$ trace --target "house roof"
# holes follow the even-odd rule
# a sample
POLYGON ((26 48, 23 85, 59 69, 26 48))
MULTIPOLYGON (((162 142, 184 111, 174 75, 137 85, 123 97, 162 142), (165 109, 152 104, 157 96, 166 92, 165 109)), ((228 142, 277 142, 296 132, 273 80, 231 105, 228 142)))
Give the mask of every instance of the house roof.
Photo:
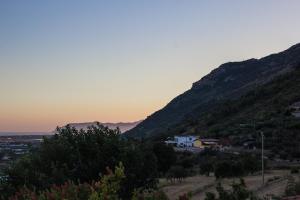
POLYGON ((197 139, 200 140, 202 142, 219 142, 219 140, 217 139, 197 139))

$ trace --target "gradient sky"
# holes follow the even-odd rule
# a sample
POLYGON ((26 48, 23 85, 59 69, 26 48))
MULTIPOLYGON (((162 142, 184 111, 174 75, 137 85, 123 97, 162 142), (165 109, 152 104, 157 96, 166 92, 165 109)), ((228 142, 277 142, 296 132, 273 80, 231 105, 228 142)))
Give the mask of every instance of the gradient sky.
POLYGON ((224 62, 244 60, 253 57, 257 58, 283 50, 300 41, 300 1, 296 0, 206 0, 108 0, 104 1, 48 0, 0 0, 0 131, 51 131, 58 125, 73 122, 97 121, 107 122, 130 121, 142 119, 161 108, 173 98, 191 87, 194 82, 224 62))

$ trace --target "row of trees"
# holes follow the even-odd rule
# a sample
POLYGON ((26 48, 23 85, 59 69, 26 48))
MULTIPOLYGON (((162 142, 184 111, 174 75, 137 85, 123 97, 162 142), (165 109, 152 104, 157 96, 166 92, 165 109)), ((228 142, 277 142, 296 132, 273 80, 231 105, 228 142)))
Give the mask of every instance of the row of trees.
POLYGON ((216 188, 218 194, 217 195, 214 193, 210 192, 206 193, 206 197, 205 200, 261 200, 261 199, 255 196, 252 192, 248 190, 243 179, 242 180, 241 178, 239 183, 233 183, 231 186, 231 190, 225 190, 223 186, 219 183, 216 188))
MULTIPOLYGON (((66 182, 62 185, 53 185, 48 189, 37 192, 26 187, 21 188, 16 194, 9 198, 11 200, 63 200, 61 199, 68 200, 66 199, 73 200, 117 200, 121 199, 119 193, 121 186, 122 181, 126 178, 124 171, 124 167, 121 162, 113 171, 107 168, 107 173, 98 181, 94 181, 90 183, 76 184, 72 181, 66 182)), ((131 200, 168 200, 168 197, 161 191, 147 191, 147 192, 135 190, 132 195, 131 200)))
POLYGON ((216 178, 236 177, 240 177, 245 175, 252 174, 257 171, 261 170, 261 162, 260 158, 255 155, 248 154, 234 155, 230 155, 219 153, 213 152, 209 150, 199 155, 199 161, 200 174, 209 176, 213 172, 216 178))

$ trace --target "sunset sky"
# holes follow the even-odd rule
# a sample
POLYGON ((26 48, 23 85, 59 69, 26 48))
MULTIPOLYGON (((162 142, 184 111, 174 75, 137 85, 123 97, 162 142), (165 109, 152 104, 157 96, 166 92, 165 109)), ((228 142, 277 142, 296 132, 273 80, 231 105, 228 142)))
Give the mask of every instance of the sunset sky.
POLYGON ((72 122, 100 121, 105 122, 133 121, 143 119, 164 106, 173 98, 190 88, 193 83, 224 62, 244 60, 253 57, 257 58, 283 50, 300 41, 300 1, 296 0, 182 0, 113 0, 99 1, 63 0, 0 0, 0 131, 52 131, 56 126, 72 122))

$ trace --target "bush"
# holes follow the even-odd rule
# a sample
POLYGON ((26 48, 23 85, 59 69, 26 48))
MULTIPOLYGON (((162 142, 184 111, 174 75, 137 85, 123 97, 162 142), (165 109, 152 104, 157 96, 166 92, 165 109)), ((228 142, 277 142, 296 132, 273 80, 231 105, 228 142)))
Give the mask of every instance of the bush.
POLYGON ((252 155, 247 154, 243 154, 239 155, 220 155, 213 160, 206 158, 202 164, 201 166, 200 164, 200 172, 204 173, 210 170, 209 167, 211 166, 205 166, 211 163, 212 163, 214 171, 216 178, 237 177, 239 177, 248 174, 252 174, 256 171, 260 170, 261 164, 261 163, 260 159, 252 155), (205 162, 206 159, 207 162, 205 162))
POLYGON ((205 162, 201 163, 199 167, 200 167, 200 174, 203 175, 209 176, 210 172, 213 172, 214 170, 214 168, 213 163, 212 163, 208 161, 209 162, 205 162))
POLYGON ((216 187, 218 194, 219 195, 215 195, 215 194, 210 192, 206 193, 206 195, 205 200, 250 200, 248 199, 254 200, 258 200, 258 198, 253 195, 253 193, 248 190, 247 189, 243 179, 242 180, 241 178, 239 183, 233 183, 231 186, 231 190, 225 190, 219 182, 218 186, 216 187))
POLYGON ((245 172, 243 168, 241 163, 240 162, 228 161, 221 161, 216 164, 214 173, 216 178, 236 177, 242 176, 245 172))
POLYGON ((21 189, 13 196, 8 199, 13 200, 60 200, 64 199, 81 200, 101 200, 105 199, 114 200, 119 200, 118 193, 120 187, 120 183, 125 177, 124 172, 124 168, 122 164, 118 164, 120 165, 114 169, 116 170, 113 172, 107 167, 107 175, 103 176, 100 181, 87 184, 88 183, 80 184, 74 184, 74 182, 67 182, 60 186, 54 185, 50 187, 50 189, 40 192, 36 192, 25 187, 21 189))
POLYGON ((299 169, 297 167, 293 167, 290 172, 292 173, 290 174, 298 174, 299 173, 299 169))
POLYGON ((168 172, 167 173, 167 179, 171 181, 176 181, 176 180, 181 182, 185 177, 186 179, 187 174, 186 170, 181 166, 172 166, 168 172))
POLYGON ((175 164, 176 160, 176 154, 173 148, 173 147, 165 145, 164 143, 157 143, 153 145, 153 150, 157 158, 158 166, 158 171, 164 174, 169 170, 171 166, 175 164))

